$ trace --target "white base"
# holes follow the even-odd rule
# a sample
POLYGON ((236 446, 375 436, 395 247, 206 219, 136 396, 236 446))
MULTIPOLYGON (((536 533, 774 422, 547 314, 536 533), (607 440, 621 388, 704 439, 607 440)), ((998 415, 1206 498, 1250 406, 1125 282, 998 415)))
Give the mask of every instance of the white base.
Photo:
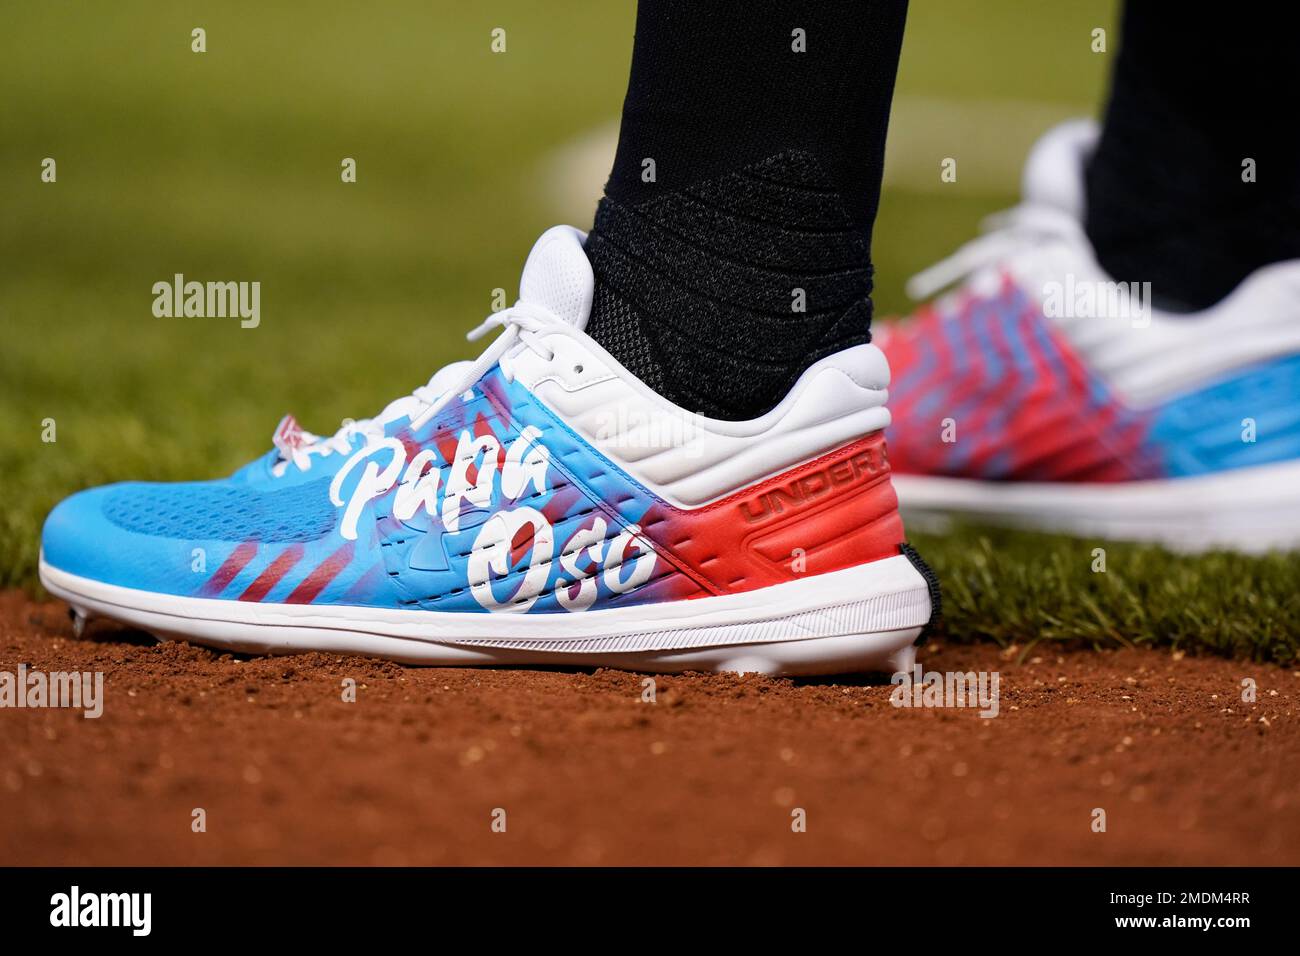
POLYGON ((1224 548, 1251 553, 1300 548, 1300 460, 1197 477, 1098 484, 1001 482, 896 474, 892 475, 905 519, 914 528, 945 531, 953 516, 1084 536, 1159 543, 1179 551, 1196 552, 1224 548))
POLYGON ((178 639, 251 654, 279 654, 312 651, 373 656, 411 664, 444 665, 563 664, 664 672, 707 670, 799 675, 908 670, 913 664, 915 642, 932 612, 927 583, 907 558, 900 555, 863 565, 740 594, 583 612, 529 615, 446 612, 346 606, 270 604, 178 596, 116 586, 73 575, 40 561, 40 577, 48 591, 69 602, 80 616, 104 616, 147 631, 163 639, 178 639))

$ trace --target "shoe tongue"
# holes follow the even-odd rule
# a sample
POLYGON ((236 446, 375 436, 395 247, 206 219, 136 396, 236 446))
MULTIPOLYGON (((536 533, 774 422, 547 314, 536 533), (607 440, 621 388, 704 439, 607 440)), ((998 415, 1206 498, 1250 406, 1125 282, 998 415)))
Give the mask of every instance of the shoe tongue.
POLYGON ((1095 149, 1099 131, 1093 120, 1071 120, 1054 127, 1042 136, 1030 151, 1022 176, 1022 198, 1028 204, 1049 206, 1067 212, 1082 221, 1086 206, 1085 196, 1084 169, 1088 158, 1095 149))
POLYGON ((463 360, 451 363, 438 370, 427 383, 427 387, 431 390, 438 393, 444 393, 455 386, 466 373, 473 363, 467 360, 463 360))
POLYGON ((583 246, 585 234, 570 226, 556 226, 547 230, 535 243, 525 263, 520 283, 519 300, 543 306, 567 323, 579 329, 585 328, 591 309, 594 289, 593 271, 583 246))

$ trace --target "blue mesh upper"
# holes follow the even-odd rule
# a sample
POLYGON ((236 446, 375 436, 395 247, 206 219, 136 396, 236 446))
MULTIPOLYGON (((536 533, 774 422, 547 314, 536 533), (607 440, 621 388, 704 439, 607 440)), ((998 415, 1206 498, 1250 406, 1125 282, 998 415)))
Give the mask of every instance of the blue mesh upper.
POLYGON ((119 527, 132 532, 166 538, 202 540, 280 542, 303 542, 317 539, 333 529, 336 512, 329 499, 329 478, 271 491, 260 491, 251 487, 226 484, 126 484, 106 498, 103 507, 105 517, 119 527))

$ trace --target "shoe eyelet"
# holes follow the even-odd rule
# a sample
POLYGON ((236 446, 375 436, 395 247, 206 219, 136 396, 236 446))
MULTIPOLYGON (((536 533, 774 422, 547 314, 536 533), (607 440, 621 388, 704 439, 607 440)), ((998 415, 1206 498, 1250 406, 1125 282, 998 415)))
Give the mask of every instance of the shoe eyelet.
POLYGON ((584 370, 583 365, 579 364, 574 366, 574 372, 577 374, 582 374, 584 370))

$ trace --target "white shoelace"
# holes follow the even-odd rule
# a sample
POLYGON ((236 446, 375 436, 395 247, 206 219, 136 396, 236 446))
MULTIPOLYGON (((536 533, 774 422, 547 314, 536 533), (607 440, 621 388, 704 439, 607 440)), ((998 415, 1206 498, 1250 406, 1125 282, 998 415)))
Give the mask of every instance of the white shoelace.
MULTIPOLYGON (((497 326, 504 330, 466 371, 456 386, 451 388, 411 420, 411 430, 417 430, 425 424, 455 397, 468 391, 504 356, 518 346, 535 352, 546 361, 554 359, 554 352, 542 341, 541 332, 566 324, 550 310, 543 306, 520 300, 513 306, 492 314, 466 335, 467 340, 476 341, 497 326)), ((502 370, 508 382, 514 382, 514 373, 507 363, 503 363, 502 370)))
POLYGON ((981 225, 984 234, 964 244, 952 254, 910 278, 905 288, 908 295, 917 301, 929 298, 941 290, 987 268, 1023 261, 1062 241, 1076 241, 1082 236, 1082 226, 1074 215, 1050 206, 1023 204, 987 217, 981 225))
MULTIPOLYGON (((413 431, 423 426, 455 397, 471 389, 486 372, 517 345, 534 351, 547 361, 553 360, 554 352, 542 342, 541 333, 565 322, 548 309, 535 303, 519 301, 515 305, 492 314, 465 336, 470 341, 476 341, 498 326, 504 331, 465 371, 454 386, 446 389, 435 389, 433 385, 437 375, 411 393, 393 400, 375 417, 345 424, 333 436, 323 437, 303 432, 304 444, 293 449, 291 458, 281 460, 271 469, 276 476, 282 475, 290 462, 303 471, 311 469, 311 456, 353 452, 354 437, 382 438, 387 424, 403 417, 410 417, 413 431)), ((514 381, 513 370, 503 363, 502 370, 508 381, 514 381)))

